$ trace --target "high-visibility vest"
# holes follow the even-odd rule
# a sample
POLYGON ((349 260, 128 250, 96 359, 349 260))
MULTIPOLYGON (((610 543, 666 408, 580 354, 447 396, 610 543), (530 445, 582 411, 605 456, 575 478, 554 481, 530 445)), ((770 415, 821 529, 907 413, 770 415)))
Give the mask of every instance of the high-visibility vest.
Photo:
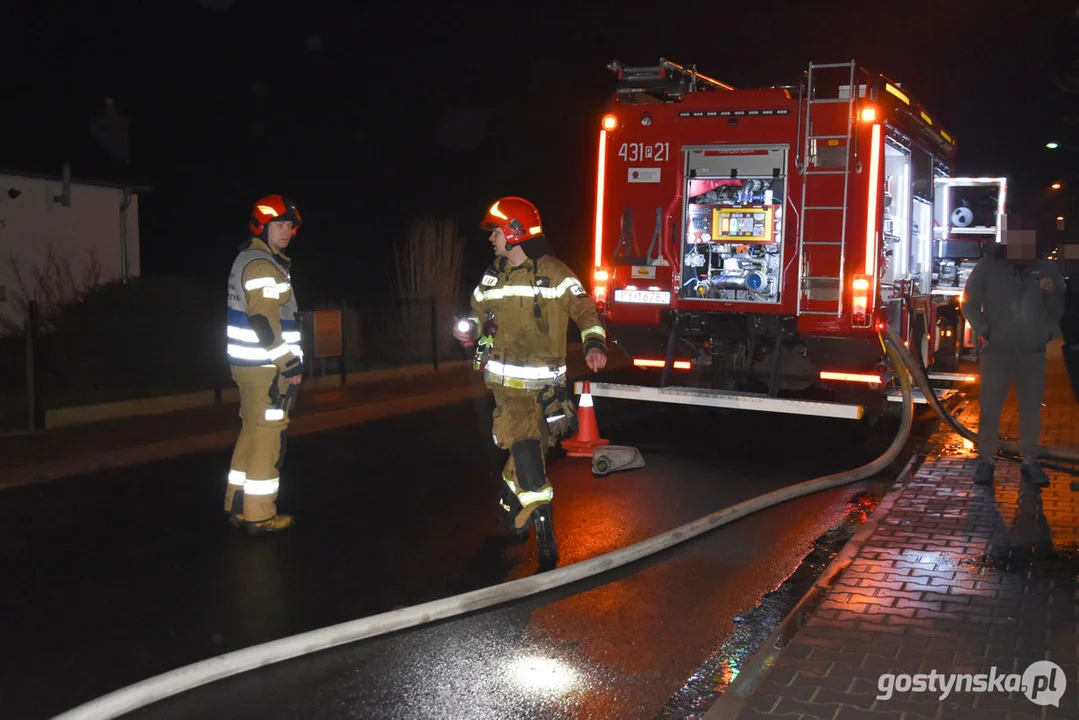
POLYGON ((295 293, 291 285, 289 272, 272 254, 258 248, 250 248, 240 252, 234 261, 229 276, 227 331, 227 353, 230 364, 245 366, 274 366, 274 361, 290 352, 302 360, 301 333, 297 318, 298 306, 295 293), (288 298, 279 307, 283 343, 267 349, 261 345, 257 335, 251 326, 247 310, 246 292, 256 289, 281 295, 288 293, 288 298), (256 260, 269 260, 284 279, 282 283, 272 276, 250 278, 244 288, 243 272, 247 265, 256 260))

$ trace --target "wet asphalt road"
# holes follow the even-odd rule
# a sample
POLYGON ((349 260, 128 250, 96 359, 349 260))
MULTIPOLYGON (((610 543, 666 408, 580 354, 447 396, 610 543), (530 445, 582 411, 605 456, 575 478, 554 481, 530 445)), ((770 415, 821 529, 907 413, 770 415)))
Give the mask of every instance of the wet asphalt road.
MULTIPOLYGON (((534 542, 507 548, 497 541, 487 407, 466 404, 290 440, 280 507, 299 517, 294 532, 252 539, 229 528, 219 504, 228 453, 212 453, 4 492, 0 498, 0 545, 2 555, 0 708, 4 718, 43 718, 155 674, 228 651, 535 573, 534 542)), ((488 611, 336 649, 208 686, 137 712, 138 717, 335 718, 358 717, 624 717, 683 716, 700 698, 698 672, 736 628, 733 618, 749 611, 796 570, 817 537, 842 520, 862 494, 880 495, 885 483, 878 480, 822 493, 749 517, 610 575, 488 611)), ((587 461, 554 456, 555 523, 563 565, 623 547, 771 489, 862 464, 881 452, 891 435, 857 436, 845 422, 747 413, 720 413, 596 400, 605 437, 641 448, 648 465, 629 473, 594 479, 587 461)), ((706 687, 729 681, 730 667, 723 662, 706 687)))

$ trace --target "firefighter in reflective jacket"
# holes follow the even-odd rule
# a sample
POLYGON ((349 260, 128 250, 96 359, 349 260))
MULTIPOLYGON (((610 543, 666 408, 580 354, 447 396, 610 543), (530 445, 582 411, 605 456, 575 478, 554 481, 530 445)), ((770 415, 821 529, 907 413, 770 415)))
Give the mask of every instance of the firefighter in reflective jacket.
POLYGON ((529 523, 535 528, 541 564, 557 562, 552 510, 553 490, 545 474, 546 450, 562 432, 571 431, 564 419, 575 411, 567 389, 565 356, 568 322, 571 318, 581 331, 586 363, 595 372, 606 366, 606 334, 595 305, 569 267, 552 255, 536 208, 523 198, 505 197, 492 204, 480 227, 489 231, 496 258, 475 289, 471 302, 472 316, 457 322, 454 333, 465 346, 477 345, 477 369, 482 368, 486 385, 492 389, 496 406, 493 415, 493 432, 495 445, 511 452, 503 470, 501 516, 507 533, 519 539, 527 537, 529 523))
POLYGON ((290 386, 298 386, 302 379, 302 355, 296 300, 289 278, 290 259, 283 253, 303 222, 295 204, 276 194, 260 199, 253 207, 249 224, 251 236, 234 260, 228 282, 227 352, 232 376, 239 389, 242 426, 231 460, 224 505, 233 525, 245 528, 254 535, 286 529, 292 524, 291 516, 277 514, 276 501, 289 421, 287 403, 290 386))

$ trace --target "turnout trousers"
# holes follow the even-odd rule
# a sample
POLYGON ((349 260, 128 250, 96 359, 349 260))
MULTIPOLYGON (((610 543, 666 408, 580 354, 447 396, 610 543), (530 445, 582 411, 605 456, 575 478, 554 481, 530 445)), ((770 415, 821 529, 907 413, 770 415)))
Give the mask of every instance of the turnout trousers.
POLYGON ((525 529, 535 509, 553 501, 553 489, 546 477, 546 456, 549 436, 547 422, 538 399, 539 391, 496 386, 493 390, 495 405, 492 428, 494 442, 500 448, 511 451, 502 471, 503 489, 500 503, 505 521, 517 531, 525 529))
POLYGON ((272 519, 277 513, 276 502, 280 480, 280 474, 286 447, 286 432, 289 422, 287 413, 276 406, 275 399, 284 396, 288 388, 287 382, 280 376, 276 367, 251 367, 231 365, 231 374, 239 390, 241 430, 232 455, 224 504, 226 512, 237 514, 242 512, 245 521, 254 523, 272 519))

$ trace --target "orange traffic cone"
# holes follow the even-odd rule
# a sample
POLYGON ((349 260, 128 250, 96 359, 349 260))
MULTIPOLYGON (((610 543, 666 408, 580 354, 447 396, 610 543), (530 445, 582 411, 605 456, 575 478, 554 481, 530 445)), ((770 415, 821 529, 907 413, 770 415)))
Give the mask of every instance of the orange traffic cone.
POLYGON ((578 431, 575 436, 562 440, 561 444, 568 456, 577 457, 591 457, 593 448, 609 444, 609 440, 600 437, 588 381, 584 381, 578 408, 578 431))

